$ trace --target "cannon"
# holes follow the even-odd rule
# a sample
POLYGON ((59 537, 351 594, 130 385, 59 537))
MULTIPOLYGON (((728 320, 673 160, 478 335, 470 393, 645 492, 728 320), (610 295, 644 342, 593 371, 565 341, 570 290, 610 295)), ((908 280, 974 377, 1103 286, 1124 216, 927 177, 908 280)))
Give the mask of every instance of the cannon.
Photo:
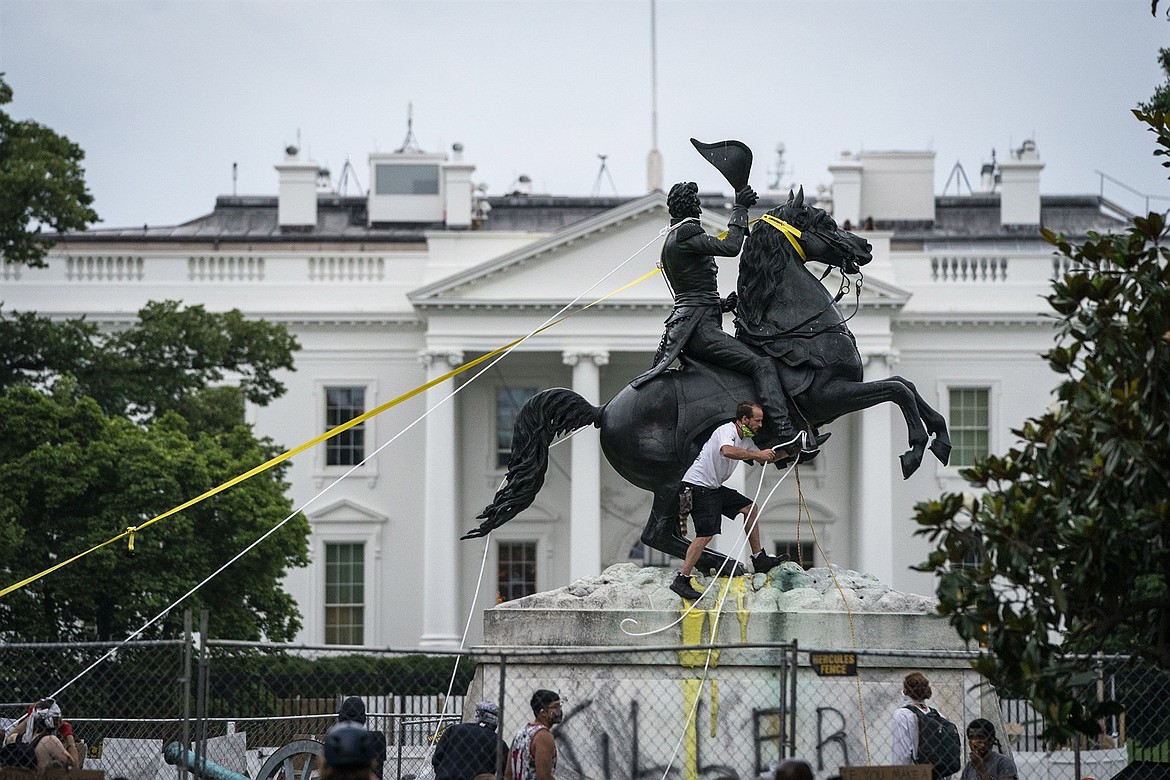
MULTIPOLYGON (((254 780, 309 780, 316 763, 316 758, 323 755, 323 744, 315 739, 299 739, 282 746, 265 761, 254 780)), ((163 752, 166 763, 185 768, 202 780, 250 780, 247 776, 226 768, 204 757, 197 762, 193 751, 185 750, 179 742, 172 742, 165 747, 163 752)))

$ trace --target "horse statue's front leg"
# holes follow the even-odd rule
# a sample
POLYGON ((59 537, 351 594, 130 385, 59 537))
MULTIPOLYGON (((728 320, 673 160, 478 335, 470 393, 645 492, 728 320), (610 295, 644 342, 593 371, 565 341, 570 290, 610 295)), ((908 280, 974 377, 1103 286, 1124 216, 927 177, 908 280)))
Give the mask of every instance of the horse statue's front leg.
MULTIPOLYGON (((683 560, 691 541, 680 533, 679 522, 679 495, 680 483, 676 481, 659 487, 654 493, 654 499, 650 515, 641 536, 641 542, 651 548, 683 560)), ((727 576, 739 576, 747 573, 743 565, 717 552, 705 549, 701 554, 696 566, 696 572, 718 571, 727 576)))

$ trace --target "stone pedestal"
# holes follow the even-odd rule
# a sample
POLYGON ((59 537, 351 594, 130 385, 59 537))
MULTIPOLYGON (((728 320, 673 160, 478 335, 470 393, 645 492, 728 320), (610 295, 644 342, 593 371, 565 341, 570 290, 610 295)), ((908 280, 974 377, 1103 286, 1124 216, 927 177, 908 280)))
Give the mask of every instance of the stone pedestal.
MULTIPOLYGON (((468 702, 486 698, 502 703, 505 740, 532 717, 527 698, 539 687, 559 692, 566 720, 555 731, 559 748, 558 780, 664 776, 692 780, 700 778, 753 778, 783 753, 810 761, 819 779, 837 774, 839 766, 889 763, 891 712, 902 704, 902 678, 911 671, 924 671, 936 691, 932 702, 957 724, 983 715, 979 677, 970 670, 968 652, 946 622, 935 616, 935 599, 892 591, 872 577, 836 568, 805 571, 791 563, 764 575, 718 580, 692 611, 668 587, 674 571, 621 564, 560 589, 501 604, 485 613, 484 644, 473 652, 479 663, 468 702), (856 676, 820 677, 811 666, 809 651, 841 655, 834 671, 846 671, 853 660, 856 676), (694 648, 715 643, 719 649, 694 648)), ((711 581, 695 578, 700 591, 711 581)))

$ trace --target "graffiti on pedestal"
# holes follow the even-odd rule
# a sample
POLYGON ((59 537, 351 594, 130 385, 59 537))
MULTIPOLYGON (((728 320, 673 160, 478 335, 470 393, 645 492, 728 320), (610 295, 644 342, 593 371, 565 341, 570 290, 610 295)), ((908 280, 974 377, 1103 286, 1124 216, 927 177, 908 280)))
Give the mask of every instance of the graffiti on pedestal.
MULTIPOLYGON (((662 723, 646 724, 641 716, 638 700, 629 701, 626 712, 611 710, 605 713, 593 698, 566 707, 564 719, 557 730, 558 773, 601 780, 647 780, 651 778, 671 778, 675 780, 736 780, 756 776, 746 768, 739 769, 704 757, 705 729, 694 728, 693 745, 681 744, 690 741, 662 723), (667 772, 667 761, 677 749, 677 753, 667 772), (587 724, 583 722, 587 714, 591 716, 587 724)), ((694 723, 702 723, 709 715, 708 708, 700 701, 694 715, 694 723)))

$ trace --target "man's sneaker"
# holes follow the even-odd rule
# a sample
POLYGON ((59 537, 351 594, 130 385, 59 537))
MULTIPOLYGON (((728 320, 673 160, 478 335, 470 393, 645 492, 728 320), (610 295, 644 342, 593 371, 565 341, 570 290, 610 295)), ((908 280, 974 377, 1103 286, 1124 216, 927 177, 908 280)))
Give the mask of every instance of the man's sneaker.
POLYGON ((698 591, 692 586, 690 576, 677 573, 676 576, 670 586, 670 589, 678 595, 685 599, 693 601, 699 600, 702 596, 702 593, 698 591))
POLYGON ((770 571, 788 560, 788 555, 772 556, 762 550, 760 552, 751 556, 751 560, 755 573, 766 573, 770 571))

